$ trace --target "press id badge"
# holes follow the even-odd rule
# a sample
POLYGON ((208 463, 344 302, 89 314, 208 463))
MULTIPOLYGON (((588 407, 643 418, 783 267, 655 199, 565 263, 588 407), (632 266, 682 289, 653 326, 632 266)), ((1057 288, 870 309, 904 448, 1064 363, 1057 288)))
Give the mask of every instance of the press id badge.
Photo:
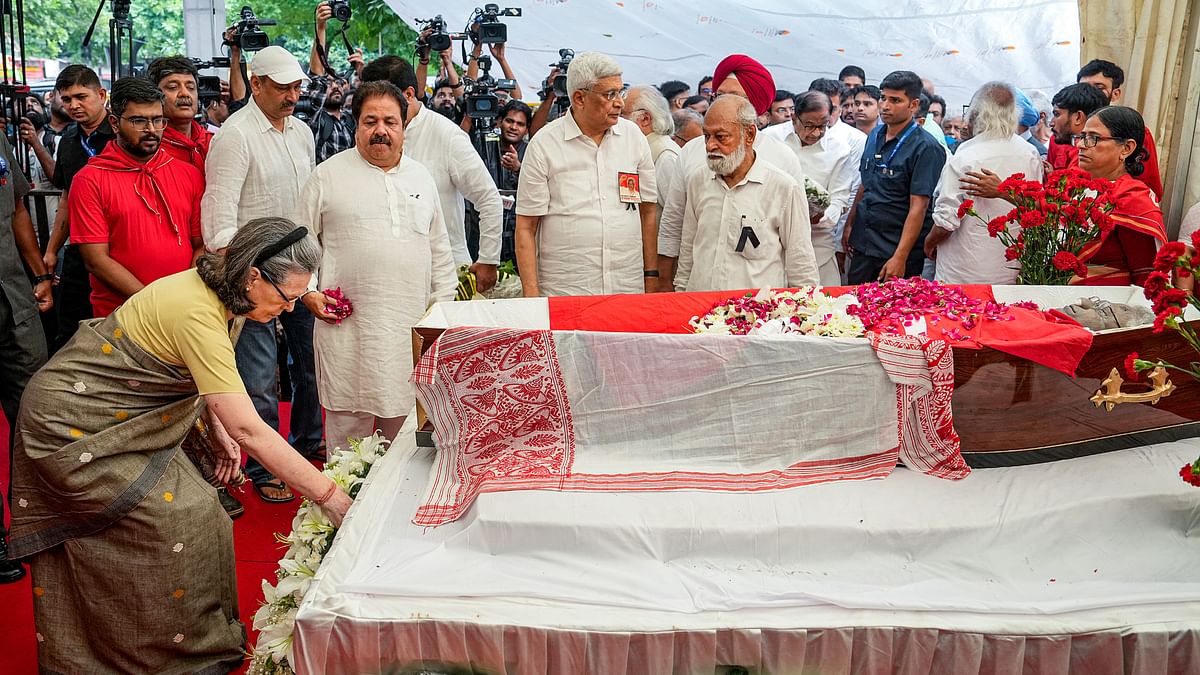
POLYGON ((630 204, 639 204, 642 200, 640 196, 640 178, 638 173, 633 173, 619 172, 618 176, 619 198, 621 203, 630 204))

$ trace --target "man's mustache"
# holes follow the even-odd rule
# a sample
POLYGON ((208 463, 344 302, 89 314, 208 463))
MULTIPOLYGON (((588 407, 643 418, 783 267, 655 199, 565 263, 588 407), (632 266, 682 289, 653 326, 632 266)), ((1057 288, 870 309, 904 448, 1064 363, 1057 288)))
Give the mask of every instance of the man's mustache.
POLYGON ((390 136, 383 134, 374 134, 369 139, 369 145, 381 144, 390 146, 392 143, 390 136))
POLYGON ((182 107, 186 106, 190 107, 194 107, 194 101, 189 98, 180 96, 182 97, 177 98, 175 102, 176 107, 182 107))

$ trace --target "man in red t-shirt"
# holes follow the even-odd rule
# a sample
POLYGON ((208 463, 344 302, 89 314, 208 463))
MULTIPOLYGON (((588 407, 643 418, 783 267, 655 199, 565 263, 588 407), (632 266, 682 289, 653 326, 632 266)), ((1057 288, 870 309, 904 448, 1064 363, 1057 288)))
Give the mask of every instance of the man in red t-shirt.
POLYGON ((148 65, 146 75, 148 80, 157 86, 164 96, 163 106, 168 125, 162 134, 161 145, 163 152, 179 160, 193 164, 204 174, 204 164, 213 134, 195 120, 199 113, 198 70, 189 58, 181 56, 170 56, 157 58, 148 65))
POLYGON ((163 112, 163 95, 154 84, 142 77, 127 77, 117 81, 112 88, 110 123, 117 133, 116 138, 75 176, 68 198, 71 242, 79 246, 91 278, 91 300, 97 318, 107 316, 129 297, 154 280, 188 269, 203 248, 198 210, 205 186, 202 173, 192 164, 175 159, 159 148, 166 121, 163 112))
MULTIPOLYGON (((1106 96, 1109 105, 1121 105, 1122 91, 1125 75, 1122 68, 1111 62, 1099 59, 1094 59, 1081 68, 1077 75, 1077 83, 1087 84, 1094 87, 1106 96)), ((1137 178, 1149 187, 1157 199, 1161 199, 1163 188, 1158 164, 1157 149, 1148 124, 1145 130, 1143 144, 1149 155, 1144 164, 1144 172, 1137 178)))

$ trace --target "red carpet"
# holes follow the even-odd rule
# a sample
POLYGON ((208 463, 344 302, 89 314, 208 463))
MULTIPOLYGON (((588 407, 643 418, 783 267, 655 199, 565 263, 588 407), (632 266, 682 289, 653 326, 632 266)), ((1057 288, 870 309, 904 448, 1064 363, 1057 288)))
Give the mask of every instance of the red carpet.
MULTIPOLYGON (((242 620, 250 631, 253 614, 262 602, 261 581, 267 579, 274 583, 278 560, 287 549, 275 541, 274 534, 288 532, 299 501, 281 505, 267 504, 260 499, 248 485, 241 494, 235 493, 246 507, 245 514, 234 522, 235 549, 237 565, 239 608, 242 620)), ((36 675, 37 663, 31 588, 28 577, 16 584, 0 585, 0 660, 0 673, 7 675, 36 675)), ((7 452, 0 452, 0 495, 5 490, 8 473, 7 452)), ((7 447, 9 429, 6 420, 0 414, 0 448, 7 447)), ((289 406, 282 403, 280 419, 286 436, 289 417, 289 406)), ((251 643, 255 640, 252 632, 251 643)))

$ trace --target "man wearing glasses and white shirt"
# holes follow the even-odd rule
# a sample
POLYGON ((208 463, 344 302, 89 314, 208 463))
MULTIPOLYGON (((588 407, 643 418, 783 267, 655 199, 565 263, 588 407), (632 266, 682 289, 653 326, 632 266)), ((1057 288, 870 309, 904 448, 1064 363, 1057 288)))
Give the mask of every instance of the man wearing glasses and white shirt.
POLYGON ((810 91, 795 97, 795 116, 790 125, 793 130, 783 141, 796 153, 806 176, 828 193, 830 202, 823 212, 813 212, 811 220, 813 248, 820 273, 820 285, 835 286, 840 284, 840 273, 835 255, 837 249, 835 236, 839 222, 849 206, 861 156, 850 145, 829 135, 829 120, 836 113, 830 97, 819 91, 810 91))
POLYGON ((609 56, 593 52, 576 56, 567 71, 567 88, 571 103, 570 112, 544 126, 530 142, 522 166, 517 199, 516 251, 524 293, 527 297, 559 295, 587 295, 652 292, 658 289, 656 218, 657 204, 656 176, 650 146, 638 125, 620 117, 625 101, 621 67, 609 56))
MULTIPOLYGON (((201 204, 201 222, 206 248, 215 251, 226 247, 241 225, 260 217, 292 217, 301 190, 315 165, 315 144, 312 132, 304 122, 291 116, 307 79, 295 58, 280 46, 270 46, 258 52, 250 63, 252 100, 229 117, 213 138, 205 164, 206 188, 201 204)), ((302 454, 318 456, 322 437, 321 412, 316 391, 313 343, 314 318, 308 309, 300 303, 278 318, 284 329, 291 358, 290 374, 293 386, 290 443, 302 454)), ((274 325, 247 321, 236 348, 237 366, 258 414, 270 425, 278 429, 278 398, 276 392, 277 352, 274 325)), ((264 501, 285 502, 295 499, 291 490, 251 457, 246 465, 246 474, 264 501)))

